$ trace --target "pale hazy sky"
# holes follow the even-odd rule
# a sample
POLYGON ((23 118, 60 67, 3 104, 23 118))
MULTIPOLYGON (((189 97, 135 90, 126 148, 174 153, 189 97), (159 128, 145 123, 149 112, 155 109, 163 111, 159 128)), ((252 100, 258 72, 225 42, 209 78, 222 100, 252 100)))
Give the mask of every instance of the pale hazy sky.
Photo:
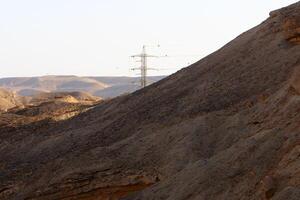
POLYGON ((0 0, 0 77, 15 76, 57 75, 61 74, 68 75, 93 75, 97 76, 112 75, 135 75, 128 69, 139 64, 130 59, 130 55, 139 53, 143 44, 154 45, 159 43, 161 48, 149 47, 149 53, 160 55, 168 54, 174 57, 155 59, 150 62, 151 66, 164 69, 158 72, 153 72, 152 75, 171 73, 211 53, 221 47, 241 33, 257 25, 268 17, 269 11, 297 2, 297 0, 161 0, 0 0))

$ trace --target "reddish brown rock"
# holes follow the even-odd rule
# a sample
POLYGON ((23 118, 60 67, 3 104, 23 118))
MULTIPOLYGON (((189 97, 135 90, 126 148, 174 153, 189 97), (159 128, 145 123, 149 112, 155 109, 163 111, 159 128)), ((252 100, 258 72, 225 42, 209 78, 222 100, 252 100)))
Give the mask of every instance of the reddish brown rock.
POLYGON ((298 200, 300 196, 300 165, 299 160, 300 122, 300 99, 298 81, 298 68, 300 64, 300 46, 292 40, 296 33, 294 19, 298 22, 300 10, 300 2, 272 13, 270 18, 258 26, 244 33, 213 54, 157 83, 131 94, 106 101, 68 120, 56 122, 45 120, 37 122, 18 124, 13 127, 0 127, 0 199, 37 199, 41 200, 54 199, 108 199, 145 200, 214 200, 219 199, 242 200, 256 200, 264 198, 275 200, 298 200))

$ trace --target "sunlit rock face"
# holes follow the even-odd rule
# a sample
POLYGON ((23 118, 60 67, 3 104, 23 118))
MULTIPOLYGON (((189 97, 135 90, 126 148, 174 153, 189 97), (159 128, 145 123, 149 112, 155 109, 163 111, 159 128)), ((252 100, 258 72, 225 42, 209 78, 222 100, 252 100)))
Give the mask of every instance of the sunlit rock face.
POLYGON ((281 24, 280 31, 282 31, 285 39, 291 43, 296 44, 300 44, 300 11, 299 6, 290 6, 292 7, 287 7, 283 9, 277 10, 270 13, 270 17, 275 19, 274 24, 279 22, 281 24))
POLYGON ((287 18, 283 25, 283 28, 285 32, 285 37, 289 42, 297 44, 300 44, 300 22, 299 18, 287 18))

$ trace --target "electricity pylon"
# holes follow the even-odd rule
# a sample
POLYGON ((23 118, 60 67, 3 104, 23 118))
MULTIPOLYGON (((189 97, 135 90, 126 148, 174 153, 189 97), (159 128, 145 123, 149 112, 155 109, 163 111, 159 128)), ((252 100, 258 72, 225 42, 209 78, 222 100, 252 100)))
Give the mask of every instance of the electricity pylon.
MULTIPOLYGON (((189 54, 183 55, 165 55, 159 56, 151 55, 147 54, 146 49, 146 47, 150 45, 144 45, 143 44, 142 52, 141 54, 130 56, 133 58, 140 58, 140 60, 136 61, 141 63, 141 66, 136 68, 132 68, 131 70, 140 70, 140 76, 141 74, 140 81, 141 87, 143 88, 147 86, 147 76, 148 70, 158 70, 156 71, 162 70, 166 70, 166 67, 165 69, 153 68, 149 68, 147 62, 149 57, 159 58, 166 57, 184 57, 195 56, 200 57, 200 55, 187 55, 189 54)), ((155 46, 158 47, 160 47, 160 45, 155 46)), ((190 63, 187 64, 190 65, 190 63)))
MULTIPOLYGON (((150 57, 158 57, 160 56, 156 56, 147 54, 146 49, 146 45, 143 45, 142 52, 141 54, 130 56, 133 58, 140 58, 142 59, 137 62, 141 62, 141 66, 137 68, 132 68, 132 70, 140 70, 141 75, 140 82, 142 88, 146 87, 147 85, 147 74, 148 70, 158 70, 154 68, 149 68, 148 66, 147 59, 150 57)), ((159 45, 158 46, 159 48, 159 45)))

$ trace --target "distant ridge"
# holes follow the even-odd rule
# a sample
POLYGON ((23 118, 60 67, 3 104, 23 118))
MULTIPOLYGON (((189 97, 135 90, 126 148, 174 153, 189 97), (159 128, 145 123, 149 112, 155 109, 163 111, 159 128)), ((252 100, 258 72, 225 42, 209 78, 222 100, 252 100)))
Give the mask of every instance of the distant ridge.
MULTIPOLYGON (((36 95, 40 93, 51 92, 86 92, 99 97, 104 98, 112 98, 124 94, 130 93, 140 88, 139 85, 139 78, 135 77, 81 77, 75 76, 69 75, 71 76, 52 76, 30 77, 0 78, 0 87, 6 88, 13 91, 22 96, 32 96, 36 95)), ((164 76, 151 76, 147 79, 149 83, 152 83, 162 79, 164 76)))

